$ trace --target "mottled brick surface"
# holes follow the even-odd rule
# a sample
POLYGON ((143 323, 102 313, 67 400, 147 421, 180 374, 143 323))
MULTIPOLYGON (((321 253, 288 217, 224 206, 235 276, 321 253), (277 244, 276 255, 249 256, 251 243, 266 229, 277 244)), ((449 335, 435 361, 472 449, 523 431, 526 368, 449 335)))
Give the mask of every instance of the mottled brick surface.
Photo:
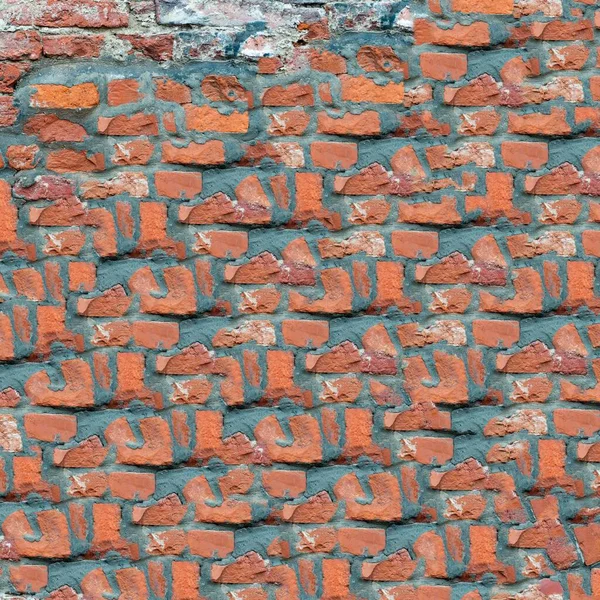
POLYGON ((590 600, 600 599, 600 286, 595 275, 600 251, 600 8, 595 0, 452 0, 362 2, 201 0, 3 0, 0 39, 0 597, 51 600, 590 600))

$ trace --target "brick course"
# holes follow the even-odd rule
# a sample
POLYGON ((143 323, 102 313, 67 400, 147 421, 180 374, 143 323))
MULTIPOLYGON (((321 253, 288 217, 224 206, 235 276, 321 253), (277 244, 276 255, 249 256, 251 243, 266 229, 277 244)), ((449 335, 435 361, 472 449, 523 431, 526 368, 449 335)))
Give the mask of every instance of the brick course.
POLYGON ((600 49, 600 9, 594 0, 442 0, 391 2, 125 0, 6 0, 0 37, 0 588, 2 598, 158 600, 591 600, 600 598, 600 470, 600 292, 595 278, 600 251, 600 49))

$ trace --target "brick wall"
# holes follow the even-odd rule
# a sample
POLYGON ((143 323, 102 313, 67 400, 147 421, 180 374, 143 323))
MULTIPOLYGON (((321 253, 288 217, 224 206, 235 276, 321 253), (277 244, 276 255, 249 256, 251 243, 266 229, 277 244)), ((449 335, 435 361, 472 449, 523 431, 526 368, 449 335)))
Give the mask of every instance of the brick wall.
POLYGON ((0 41, 0 594, 3 599, 100 600, 591 600, 600 598, 600 409, 600 288, 595 279, 600 250, 600 32, 600 8, 595 0, 457 0, 346 2, 257 0, 2 0, 0 41))

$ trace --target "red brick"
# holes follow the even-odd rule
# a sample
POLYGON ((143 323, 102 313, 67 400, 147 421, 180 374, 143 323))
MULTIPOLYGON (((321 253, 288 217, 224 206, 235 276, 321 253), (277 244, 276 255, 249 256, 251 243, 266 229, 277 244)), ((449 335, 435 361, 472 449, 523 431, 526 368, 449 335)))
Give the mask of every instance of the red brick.
POLYGON ((147 140, 132 140, 117 143, 114 147, 115 151, 112 158, 112 163, 119 165, 146 165, 152 157, 154 150, 154 145, 147 140))
POLYGON ((353 135, 360 136, 377 135, 380 131, 380 118, 378 113, 374 111, 366 111, 359 114, 347 113, 333 117, 326 113, 322 112, 318 113, 317 132, 334 135, 353 135))
POLYGON ((40 58, 42 50, 41 36, 37 31, 31 30, 23 30, 14 32, 0 32, 0 60, 21 60, 25 59, 36 60, 40 58))
POLYGON ((128 500, 146 500, 155 492, 155 477, 153 473, 119 472, 111 472, 108 477, 108 482, 112 496, 128 500))
POLYGON ((328 169, 333 169, 346 170, 351 168, 356 162, 358 158, 358 153, 356 144, 348 143, 322 142, 313 142, 311 145, 311 156, 313 163, 316 167, 320 167, 328 169))
POLYGON ((329 340, 329 326, 327 322, 314 320, 287 320, 282 323, 282 333, 285 343, 300 347, 317 347, 321 346, 329 340))
POLYGON ((130 116, 126 115, 120 115, 113 117, 99 117, 98 122, 98 132, 105 135, 116 136, 128 136, 145 135, 154 136, 159 134, 157 117, 153 114, 141 113, 136 113, 130 116))
POLYGON ((342 101, 355 102, 368 102, 390 104, 401 104, 404 99, 404 83, 399 83, 389 82, 384 85, 379 85, 373 80, 364 76, 354 77, 345 75, 340 77, 341 89, 341 97, 342 101))
POLYGON ((468 14, 475 13, 498 15, 509 15, 513 12, 514 6, 514 0, 501 0, 497 1, 493 0, 451 0, 451 10, 454 11, 468 14))
POLYGON ((367 72, 386 72, 399 71, 403 73, 405 79, 408 79, 408 64, 400 59, 390 46, 363 46, 357 53, 356 58, 360 67, 367 72))
POLYGON ((95 28, 108 27, 120 27, 127 26, 129 21, 128 14, 119 6, 115 0, 72 0, 68 2, 64 0, 53 1, 49 0, 41 0, 34 8, 21 0, 12 3, 13 10, 9 12, 8 16, 11 24, 22 26, 31 26, 60 28, 69 27, 95 28))
POLYGON ((530 142, 503 142, 501 146, 501 152, 503 161, 506 166, 515 168, 535 170, 539 169, 547 163, 548 159, 548 147, 546 143, 530 142))
POLYGON ((100 35, 45 35, 43 38, 43 54, 49 57, 72 58, 98 58, 103 47, 104 43, 104 37, 100 35))
POLYGON ((262 102, 264 106, 312 106, 314 103, 314 95, 313 88, 309 85, 295 83, 288 86, 277 86, 269 88, 265 91, 262 98, 262 102))
POLYGON ((169 34, 147 35, 148 36, 133 34, 118 34, 119 38, 131 45, 130 54, 138 53, 156 61, 166 61, 173 58, 174 39, 173 35, 169 34))
POLYGON ((14 64, 6 62, 7 63, 0 63, 0 93, 6 93, 10 94, 14 92, 14 88, 20 79, 31 67, 30 63, 23 62, 14 64))
POLYGON ((60 119, 57 115, 47 114, 39 114, 29 119, 25 124, 23 130, 29 135, 35 135, 40 141, 45 143, 58 142, 82 142, 87 136, 87 132, 82 126, 65 119, 60 119))
POLYGON ((64 442, 68 441, 76 435, 77 431, 77 421, 75 415, 66 415, 35 413, 31 413, 24 416, 24 425, 26 434, 31 438, 46 442, 53 442, 57 441, 64 442))
POLYGON ((8 0, 0 40, 0 127, 7 133, 1 151, 0 226, 0 496, 5 500, 0 541, 5 593, 59 600, 95 598, 200 600, 213 594, 246 600, 317 598, 337 600, 381 595, 400 600, 481 600, 491 580, 494 600, 572 597, 587 600, 600 594, 600 569, 580 570, 596 564, 597 509, 591 499, 598 492, 600 363, 600 295, 595 286, 600 245, 600 111, 599 56, 592 41, 600 22, 593 0, 564 3, 539 0, 433 0, 389 14, 358 3, 262 7, 267 33, 252 27, 240 38, 247 14, 220 2, 193 13, 168 2, 109 0, 8 0), (64 569, 76 560, 87 561, 79 581, 64 569), (397 536, 399 522, 410 534, 397 536))
POLYGON ((96 86, 92 83, 85 83, 75 85, 70 87, 61 85, 47 84, 43 84, 35 85, 35 92, 31 98, 31 105, 35 107, 42 108, 73 109, 87 109, 96 106, 99 102, 99 94, 96 86))
POLYGON ((438 235, 436 232, 406 231, 394 231, 392 234, 392 246, 395 254, 401 256, 408 258, 431 258, 438 250, 438 235))
POLYGON ((492 347, 509 347, 515 344, 519 341, 519 325, 518 321, 482 320, 477 320, 473 322, 473 335, 477 344, 492 347))
POLYGON ((15 106, 12 96, 0 96, 0 127, 8 127, 14 124, 17 119, 18 115, 18 110, 15 106))
POLYGON ((155 173, 155 182, 156 190, 159 195, 175 199, 185 198, 191 199, 202 191, 202 174, 184 171, 180 172, 176 171, 159 171, 155 173))
POLYGON ((453 53, 426 53, 420 54, 420 65, 422 74, 426 77, 442 81, 447 80, 458 80, 465 76, 467 72, 467 57, 465 54, 453 53))
POLYGON ((275 113, 269 116, 270 120, 270 124, 268 129, 268 133, 275 136, 286 135, 302 135, 306 130, 310 122, 310 116, 302 111, 288 111, 275 113))
POLYGON ((194 251, 200 254, 207 254, 219 258, 238 258, 247 252, 248 248, 248 236, 246 232, 228 231, 205 231, 196 234, 197 238, 197 242, 194 246, 194 251))
POLYGON ((104 170, 104 156, 100 153, 89 155, 84 151, 66 150, 56 150, 48 154, 46 165, 48 169, 60 173, 65 173, 83 171, 100 171, 104 170))
POLYGON ((566 135, 570 133, 571 129, 566 119, 566 110, 552 107, 549 112, 537 113, 528 113, 521 115, 513 113, 509 113, 508 128, 509 133, 513 133, 531 135, 566 135))
POLYGON ((154 79, 155 89, 155 96, 157 99, 181 104, 185 104, 191 102, 191 91, 188 86, 167 78, 154 79))
POLYGON ((313 52, 310 58, 310 62, 311 68, 318 71, 327 72, 335 74, 347 73, 346 61, 342 56, 328 51, 313 51, 313 52))
POLYGON ((96 281, 96 265, 92 263, 80 262, 69 262, 69 289, 72 291, 78 291, 91 292, 94 288, 96 281))
POLYGON ((457 24, 448 28, 441 28, 431 21, 424 19, 415 19, 414 27, 415 43, 419 45, 426 44, 466 47, 484 47, 489 45, 491 38, 489 26, 486 22, 474 22, 467 25, 457 24))
POLYGON ((225 149, 223 143, 217 139, 200 144, 193 142, 184 147, 176 146, 169 142, 162 143, 162 161, 167 163, 178 164, 221 164, 225 162, 225 149))
POLYGON ((267 492, 272 496, 281 498, 284 497, 297 497, 305 491, 306 487, 306 474, 302 471, 294 471, 275 470, 263 473, 262 482, 267 492))
POLYGON ((17 592, 23 593, 32 592, 36 593, 42 591, 48 583, 48 567, 45 565, 18 565, 9 567, 10 576, 10 580, 17 592))
POLYGON ((16 145, 7 147, 6 156, 9 167, 16 170, 24 170, 33 169, 36 164, 36 157, 39 151, 39 147, 35 145, 28 146, 16 145))
POLYGON ((136 80, 130 79, 123 79, 108 82, 107 92, 108 102, 109 106, 117 106, 134 102, 141 100, 143 96, 139 91, 139 84, 136 80))
POLYGON ((186 127, 190 130, 204 132, 211 131, 229 133, 244 133, 248 131, 249 123, 249 116, 247 112, 241 113, 235 111, 229 114, 222 114, 216 109, 206 105, 198 106, 188 104, 185 106, 186 122, 186 127))

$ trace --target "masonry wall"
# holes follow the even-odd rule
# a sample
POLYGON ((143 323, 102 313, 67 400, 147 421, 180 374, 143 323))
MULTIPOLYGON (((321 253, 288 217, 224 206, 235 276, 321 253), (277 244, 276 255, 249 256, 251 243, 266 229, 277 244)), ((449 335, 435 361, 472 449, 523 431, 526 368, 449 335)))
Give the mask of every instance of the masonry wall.
POLYGON ((595 278, 600 249, 600 33, 600 8, 594 0, 450 0, 365 2, 192 0, 2 0, 0 31, 0 597, 61 600, 591 600, 600 598, 600 349, 600 289, 595 278))

